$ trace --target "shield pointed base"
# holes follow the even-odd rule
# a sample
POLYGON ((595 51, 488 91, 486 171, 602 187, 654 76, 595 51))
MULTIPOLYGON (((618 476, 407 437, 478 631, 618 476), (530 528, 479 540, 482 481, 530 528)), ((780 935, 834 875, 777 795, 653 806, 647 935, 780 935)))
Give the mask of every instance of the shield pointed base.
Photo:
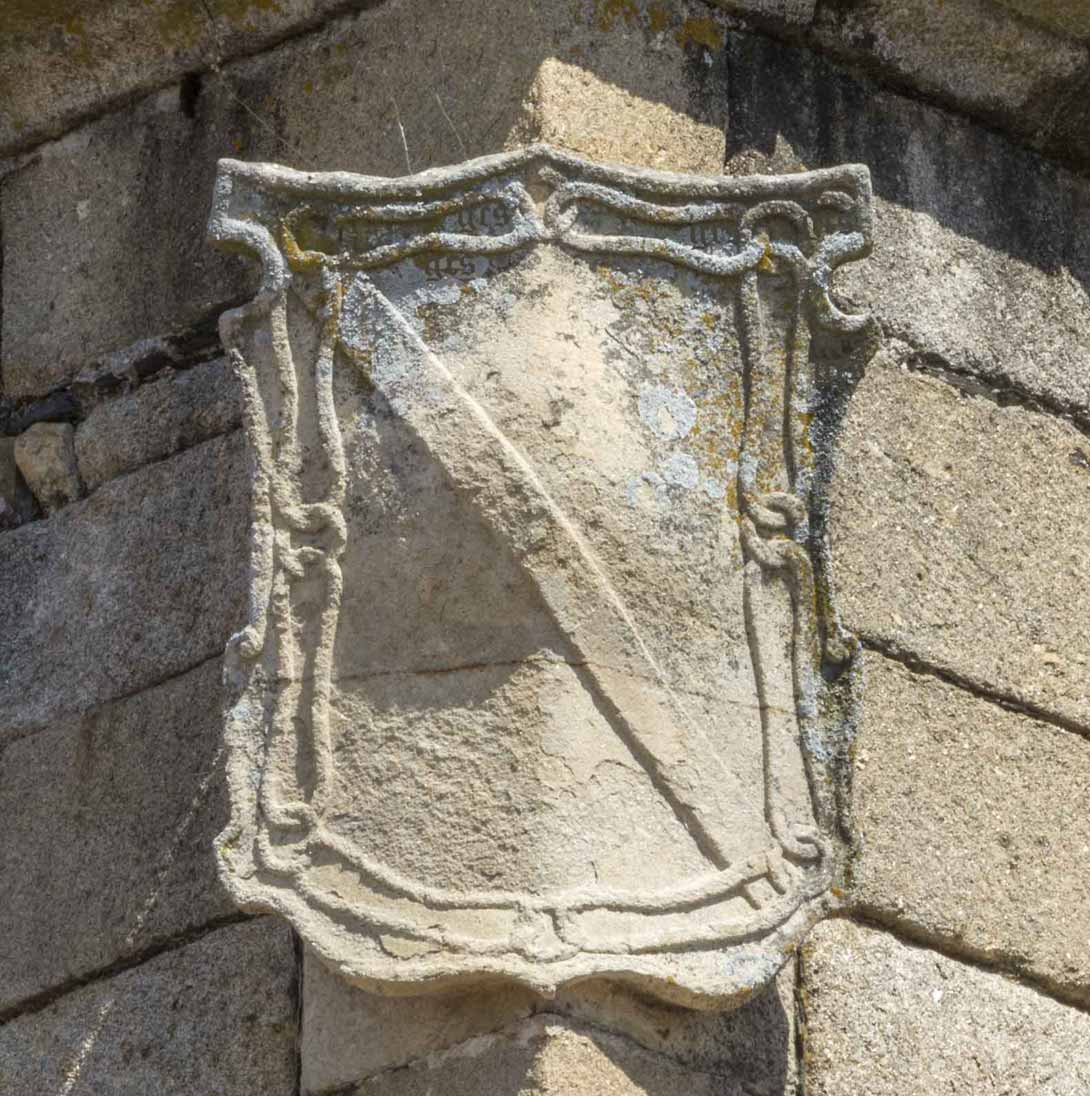
POLYGON ((399 180, 308 173, 222 161, 210 230, 215 241, 257 255, 265 272, 260 296, 220 325, 242 381, 253 462, 251 621, 228 648, 238 694, 226 724, 233 820, 219 841, 223 876, 241 904, 282 912, 321 956, 352 980, 384 992, 413 993, 458 982, 514 979, 545 993, 592 976, 634 981, 653 993, 689 1005, 727 1004, 768 981, 827 904, 839 857, 840 819, 832 763, 844 742, 832 686, 845 656, 809 523, 822 504, 814 478, 815 410, 830 348, 849 344, 867 321, 839 311, 828 292, 833 269, 870 247, 870 190, 865 168, 848 167, 781 178, 697 178, 605 167, 539 147, 399 180))

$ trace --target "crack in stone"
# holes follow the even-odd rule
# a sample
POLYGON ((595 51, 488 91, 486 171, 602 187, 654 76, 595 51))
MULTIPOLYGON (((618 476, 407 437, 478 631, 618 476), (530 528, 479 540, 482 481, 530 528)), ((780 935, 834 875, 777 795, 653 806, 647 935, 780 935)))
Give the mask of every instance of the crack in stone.
POLYGON ((951 669, 928 662, 922 657, 874 634, 861 632, 858 637, 864 648, 903 666, 912 672, 927 675, 959 689, 979 699, 996 705, 1014 713, 1090 740, 1090 727, 1033 702, 1000 691, 951 669))
POLYGON ((967 396, 981 398, 1000 407, 1017 407, 1028 412, 1065 421, 1090 441, 1090 410, 1075 403, 1041 392, 1034 392, 1007 377, 990 376, 955 365, 940 353, 928 348, 907 332, 888 324, 881 324, 881 330, 888 349, 892 351, 897 361, 910 371, 940 380, 967 396), (899 348, 892 343, 902 343, 899 348))
MULTIPOLYGON (((633 679, 647 681, 653 680, 634 671, 624 670, 592 660, 576 660, 556 658, 527 658, 525 659, 488 661, 434 667, 385 669, 339 676, 335 679, 339 683, 349 683, 388 677, 424 677, 527 666, 565 666, 576 669, 589 667, 603 669, 616 673, 624 673, 633 679)), ((722 697, 700 689, 674 684, 674 688, 688 696, 696 697, 728 705, 733 709, 742 709, 754 712, 769 712, 780 715, 793 716, 795 711, 775 706, 722 697)), ((280 679, 280 683, 310 681, 310 675, 294 679, 280 679)))
POLYGON ((0 1011, 0 1025, 41 1012, 66 996, 84 988, 112 978, 142 965, 146 962, 194 943, 211 933, 260 919, 248 914, 237 912, 215 918, 196 928, 151 945, 137 953, 114 961, 83 975, 71 978, 30 996, 0 1011))
POLYGON ((799 948, 796 952, 794 962, 795 966, 793 992, 794 1018, 794 1048, 796 1067, 796 1089, 795 1096, 806 1096, 807 1085, 806 1052, 806 1024, 805 965, 804 948, 799 948))
POLYGON ((1063 1006, 1090 1015, 1090 989, 1080 990, 1033 971, 1017 963, 1009 954, 997 949, 974 948, 964 942, 934 931, 869 904, 861 903, 830 915, 888 934, 906 945, 927 950, 985 973, 1006 978, 1063 1006))
POLYGON ((208 663, 224 658, 222 644, 215 652, 202 656, 191 664, 149 681, 127 691, 97 700, 86 706, 66 709, 53 713, 42 723, 23 728, 0 739, 0 757, 10 747, 25 739, 46 731, 60 722, 79 718, 136 697, 151 690, 156 689, 195 671, 208 663))

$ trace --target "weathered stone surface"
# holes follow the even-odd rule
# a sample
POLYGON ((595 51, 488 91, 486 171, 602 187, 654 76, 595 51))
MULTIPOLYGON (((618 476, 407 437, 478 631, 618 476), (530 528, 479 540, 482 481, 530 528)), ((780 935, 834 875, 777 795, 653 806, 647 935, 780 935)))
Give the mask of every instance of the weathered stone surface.
POLYGON ((789 27, 799 26, 804 27, 812 22, 817 4, 817 0, 710 0, 717 6, 739 15, 752 17, 774 26, 784 24, 789 27))
MULTIPOLYGON (((302 1044, 302 1085, 304 1096, 313 1096, 428 1059, 543 1013, 621 1036, 690 1070, 729 1076, 738 1084, 784 1096, 795 1093, 797 1082, 794 1019, 794 963, 785 967, 775 983, 738 1008, 728 1012, 695 1012, 636 994, 618 983, 590 982, 575 986, 546 1001, 528 990, 506 985, 464 993, 406 997, 380 997, 352 986, 332 973, 309 952, 305 963, 302 1044)), ((438 1084, 444 1083, 441 1067, 434 1072, 438 1084)))
MULTIPOLYGON (((352 1090, 358 1096, 424 1096, 441 1090, 445 1096, 478 1096, 481 1092, 527 1096, 675 1096, 679 1091, 699 1096, 742 1096, 755 1090, 729 1074, 717 1074, 686 1067, 665 1054, 655 1054, 622 1037, 587 1026, 562 1021, 554 1017, 534 1017, 491 1035, 480 1036, 443 1054, 432 1055, 418 1063, 377 1076, 352 1090)), ((781 1087, 767 1090, 787 1093, 792 1090, 781 1087)))
MULTIPOLYGON (((723 164, 726 99, 710 97, 698 106, 694 101, 692 67, 685 62, 685 54, 664 34, 665 57, 651 55, 638 80, 626 72, 632 64, 632 39, 642 40, 644 31, 637 25, 623 34, 611 34, 595 44, 592 67, 585 63, 579 48, 561 49, 561 56, 543 58, 527 97, 526 113, 514 132, 604 161, 680 170, 719 172, 723 164)), ((721 52, 726 33, 706 15, 698 36, 687 42, 688 47, 704 53, 712 70, 707 81, 712 87, 722 76, 715 59, 721 52)))
POLYGON ((56 718, 147 687, 220 653, 228 636, 242 623, 249 552, 246 535, 249 486, 248 462, 242 437, 234 435, 204 443, 181 455, 112 482, 45 521, 34 522, 4 534, 0 566, 0 686, 0 735, 41 728, 56 718))
POLYGON ((90 124, 60 142, 44 146, 32 165, 2 181, 0 211, 4 224, 2 367, 6 396, 36 396, 71 381, 89 361, 141 339, 199 324, 223 301, 240 297, 251 288, 239 266, 204 246, 205 191, 211 184, 215 154, 231 147, 215 120, 191 118, 180 107, 177 87, 90 124))
POLYGON ((828 295, 828 272, 869 250, 869 188, 863 167, 745 180, 624 170, 539 146, 397 181, 223 162, 210 227, 217 242, 249 248, 264 263, 265 294, 221 325, 246 390, 248 438, 257 457, 252 616, 237 645, 241 697, 228 718, 233 826, 224 842, 224 878, 241 904, 282 911, 323 958, 361 986, 396 993, 512 978, 545 994, 593 976, 623 979, 677 1003, 721 1006, 768 982, 829 900, 839 852, 833 758, 845 737, 819 661, 820 636, 835 634, 803 543, 814 472, 807 428, 820 385, 806 348, 812 335, 847 349, 868 319, 840 312, 828 295))
POLYGON ((206 69, 230 57, 256 52, 287 33, 296 33, 331 12, 347 7, 345 0, 153 0, 135 5, 127 0, 102 0, 72 9, 71 5, 34 1, 6 5, 0 16, 0 153, 25 147, 63 131, 84 116, 96 113, 136 93, 206 69))
POLYGON ((89 491, 111 479, 236 428, 241 420, 238 381, 225 358, 213 362, 179 372, 168 371, 166 375, 121 397, 103 402, 93 409, 76 431, 75 444, 81 478, 89 491))
POLYGON ((834 920, 816 928, 804 949, 805 1061, 806 1091, 817 1096, 933 1096, 937 1092, 980 1093, 992 1091, 1010 1096, 1080 1096, 1090 1089, 1090 1015, 1057 1003, 998 974, 986 973, 922 948, 907 946, 887 934, 834 920))
MULTIPOLYGON (((829 0, 816 4, 801 0, 712 0, 739 18, 743 27, 754 26, 777 37, 868 72, 882 84, 943 105, 948 109, 1008 133, 1013 139, 1081 170, 1090 162, 1090 125, 1081 106, 1087 92, 1090 52, 1084 40, 1089 22, 1082 0, 999 0, 829 0)), ((770 111, 783 114, 777 96, 767 96, 770 111)), ((787 90, 770 71, 767 86, 787 90)))
MULTIPOLYGON (((893 0, 861 4, 844 1, 822 4, 815 23, 815 0, 714 0, 722 9, 840 56, 1011 130, 1026 141, 1070 157, 1090 155, 1086 130, 1067 126, 1085 89, 1085 53, 1064 37, 1090 38, 1090 19, 1081 0, 893 0)), ((73 13, 54 4, 19 4, 0 17, 0 152, 25 148, 115 104, 188 75, 187 110, 192 108, 199 76, 227 60, 255 53, 285 36, 298 34, 341 10, 374 6, 365 0, 281 0, 277 4, 228 0, 201 5, 193 0, 153 0, 141 5, 107 0, 73 13)), ((570 6, 577 19, 589 17, 604 27, 645 28, 663 39, 674 31, 674 3, 590 1, 570 6)), ((706 24, 709 15, 694 4, 681 22, 706 24)), ((428 86, 449 80, 449 70, 429 75, 428 86)), ((470 33, 472 14, 458 26, 460 37, 470 33)), ((434 20, 442 26, 455 25, 443 11, 434 20)), ((523 43, 499 35, 511 51, 523 43)), ((413 39, 406 35, 403 49, 410 50, 413 39)), ((422 21, 411 29, 427 33, 422 21)))
POLYGON ((1079 229, 1090 222, 1090 182, 1016 146, 1000 135, 847 74, 808 52, 753 35, 733 34, 727 44, 732 81, 728 142, 728 170, 781 172, 854 161, 868 164, 874 185, 877 247, 864 272, 845 267, 837 283, 846 300, 873 313, 889 335, 905 341, 925 358, 936 356, 953 367, 1088 414, 1090 405, 1090 235, 1079 229))
POLYGON ((588 157, 680 171, 714 171, 722 162, 726 77, 723 55, 726 19, 699 0, 600 2, 596 0, 543 0, 530 6, 517 0, 412 0, 394 5, 383 5, 260 57, 231 66, 224 75, 230 95, 209 81, 207 108, 229 116, 229 144, 218 154, 273 160, 304 170, 348 170, 377 175, 405 174, 541 140, 553 140, 588 157), (257 108, 268 125, 256 124, 238 105, 236 97, 257 108), (602 125, 606 101, 618 124, 613 128, 602 125))
POLYGON ((989 0, 870 0, 865 5, 843 0, 823 4, 816 17, 812 41, 848 57, 868 56, 872 64, 927 95, 941 98, 979 117, 1002 119, 1005 124, 1046 147, 1052 147, 1057 119, 1048 117, 1058 104, 1053 89, 1076 93, 1082 83, 1089 57, 1085 46, 1026 23, 989 0))
POLYGON ((34 515, 35 505, 34 498, 21 473, 18 468, 15 457, 16 437, 0 437, 0 531, 13 528, 29 520, 34 515))
POLYGON ((999 0, 1004 6, 1023 15, 1028 19, 1060 33, 1083 39, 1090 38, 1090 6, 1083 0, 999 0))
POLYGON ((1040 706, 1085 726, 1090 703, 1090 618, 1080 592, 1090 587, 1090 441, 1063 420, 966 395, 944 381, 898 369, 885 359, 875 361, 854 393, 839 446, 840 460, 830 494, 833 566, 840 607, 848 626, 888 649, 905 652, 992 691, 1040 706))
MULTIPOLYGON (((1066 135, 1071 153, 1086 155, 1086 133, 1064 134, 1063 116, 1076 113, 1083 75, 1078 45, 1053 36, 1090 37, 1090 19, 1081 0, 1002 0, 999 6, 976 0, 888 0, 872 4, 824 3, 815 25, 813 0, 717 0, 720 7, 816 45, 992 121, 998 121, 1028 141, 1062 152, 1066 135)), ((142 92, 269 46, 279 37, 296 33, 353 4, 339 0, 237 3, 232 0, 201 5, 188 0, 157 0, 138 6, 123 2, 102 2, 75 15, 50 4, 19 5, 0 18, 0 151, 22 148, 63 131, 79 120, 142 92)), ((631 28, 640 24, 659 33, 672 28, 672 6, 631 0, 621 5, 597 0, 582 7, 596 22, 631 28)), ((696 8, 690 19, 708 18, 696 8)), ((193 76, 187 96, 195 96, 193 76)))
POLYGON ((12 882, 0 906, 0 1014, 27 998, 93 972, 231 912, 235 908, 217 879, 213 841, 227 819, 221 743, 221 663, 215 659, 171 681, 13 742, 0 752, 0 877, 12 882))
POLYGON ((32 425, 14 441, 14 459, 19 471, 43 510, 50 513, 79 498, 81 491, 74 446, 74 429, 68 423, 40 422, 32 425))
POLYGON ((853 901, 870 915, 907 925, 928 937, 1023 972, 1069 996, 1090 1001, 1090 818, 1080 805, 1090 801, 1090 741, 1006 710, 931 677, 914 674, 881 656, 867 654, 863 728, 856 747, 855 808, 863 852, 853 871, 853 901))
POLYGON ((132 969, 66 994, 44 1009, 18 1017, 0 1027, 0 1090, 7 1096, 41 1096, 44 1092, 76 1096, 262 1096, 291 1096, 295 1091, 295 967, 291 931, 281 922, 272 918, 221 928, 184 947, 165 953, 132 969))
POLYGON ((354 986, 335 974, 308 949, 304 962, 301 1058, 303 1094, 309 1096, 339 1089, 373 1075, 400 1067, 531 1016, 539 999, 530 989, 500 984, 491 989, 400 997, 378 996, 354 986))
POLYGON ((8 396, 34 396, 71 380, 88 360, 143 338, 199 323, 220 304, 252 295, 254 286, 237 262, 213 253, 203 240, 216 159, 225 156, 282 161, 304 170, 353 170, 378 175, 400 175, 548 136, 589 156, 681 170, 717 170, 722 163, 725 73, 719 17, 695 0, 614 10, 587 0, 526 4, 519 0, 415 0, 378 7, 206 77, 202 84, 169 88, 41 148, 33 161, 3 182, 4 256, 2 370, 8 396))

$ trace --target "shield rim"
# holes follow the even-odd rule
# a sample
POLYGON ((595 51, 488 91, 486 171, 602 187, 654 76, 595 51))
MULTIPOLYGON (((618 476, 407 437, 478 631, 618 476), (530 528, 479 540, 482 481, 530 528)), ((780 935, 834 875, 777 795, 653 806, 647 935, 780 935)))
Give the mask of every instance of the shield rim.
MULTIPOLYGON (((255 865, 231 866, 243 834, 261 834, 256 793, 248 797, 253 769, 260 770, 259 746, 243 726, 264 687, 247 670, 247 644, 264 609, 254 601, 249 626, 228 642, 226 666, 238 693, 227 720, 232 820, 217 840, 223 879, 242 906, 274 909, 289 918, 322 956, 352 980, 384 992, 413 992, 468 979, 512 979, 546 992, 587 977, 633 978, 654 983, 655 993, 687 1004, 715 1002, 739 995, 773 976, 799 938, 831 905, 832 864, 788 895, 793 899, 761 933, 722 934, 705 946, 629 953, 587 950, 549 963, 507 951, 495 954, 450 954, 442 950, 415 957, 395 957, 358 946, 367 934, 346 930, 344 919, 355 917, 367 923, 367 910, 324 902, 314 887, 278 887, 260 881, 255 865)), ((784 176, 737 177, 681 174, 598 163, 541 144, 393 179, 338 172, 302 172, 272 164, 254 164, 228 159, 219 162, 208 235, 217 246, 249 252, 262 262, 262 285, 253 302, 223 314, 221 328, 224 345, 238 361, 244 325, 258 319, 290 281, 292 271, 282 246, 264 224, 231 216, 231 199, 238 186, 328 202, 422 200, 437 192, 465 191, 538 162, 560 168, 582 180, 670 200, 693 199, 772 201, 847 189, 854 203, 854 238, 831 255, 823 270, 810 273, 820 318, 836 330, 859 331, 866 319, 843 314, 829 297, 829 274, 837 265, 869 254, 874 231, 869 171, 862 165, 849 165, 784 176)), ((463 895, 458 903, 463 909, 482 897, 490 907, 500 895, 463 895)))

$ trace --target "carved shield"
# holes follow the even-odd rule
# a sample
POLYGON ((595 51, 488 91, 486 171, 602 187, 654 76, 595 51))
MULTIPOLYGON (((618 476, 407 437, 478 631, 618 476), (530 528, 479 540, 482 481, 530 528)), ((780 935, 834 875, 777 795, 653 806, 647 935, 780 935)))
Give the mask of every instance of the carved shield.
POLYGON ((838 804, 830 768, 844 729, 830 684, 844 658, 810 525, 822 508, 815 476, 816 400, 863 319, 842 313, 829 297, 833 269, 869 250, 871 215, 867 170, 853 166, 783 177, 700 178, 598 166, 541 146, 396 180, 221 162, 211 225, 212 239, 259 257, 265 277, 256 301, 223 317, 221 330, 241 376, 253 464, 251 621, 228 647, 239 697, 226 718, 233 820, 219 840, 223 875, 240 903, 282 912, 315 950, 349 978, 385 992, 415 992, 461 979, 514 979, 545 991, 592 976, 629 980, 682 1003, 723 1003, 768 980, 824 907, 838 864, 838 804))

